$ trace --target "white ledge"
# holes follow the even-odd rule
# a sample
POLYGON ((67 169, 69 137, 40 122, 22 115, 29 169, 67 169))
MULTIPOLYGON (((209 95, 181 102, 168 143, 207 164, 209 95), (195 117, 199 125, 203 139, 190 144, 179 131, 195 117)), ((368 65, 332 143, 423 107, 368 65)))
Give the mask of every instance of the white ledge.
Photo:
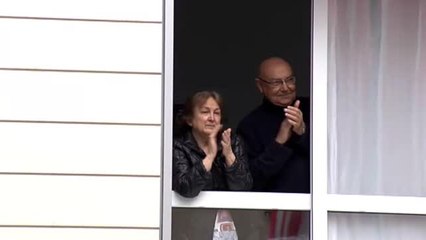
POLYGON ((311 205, 310 194, 277 193, 249 192, 235 192, 229 191, 225 192, 213 191, 204 191, 194 198, 185 198, 174 192, 172 194, 172 206, 182 208, 215 208, 238 209, 266 209, 264 210, 272 209, 276 210, 280 209, 285 210, 299 210, 310 211, 311 205))
POLYGON ((389 196, 356 195, 347 195, 329 194, 327 198, 328 211, 337 212, 356 212, 375 213, 398 214, 415 214, 426 215, 426 197, 411 197, 389 196))

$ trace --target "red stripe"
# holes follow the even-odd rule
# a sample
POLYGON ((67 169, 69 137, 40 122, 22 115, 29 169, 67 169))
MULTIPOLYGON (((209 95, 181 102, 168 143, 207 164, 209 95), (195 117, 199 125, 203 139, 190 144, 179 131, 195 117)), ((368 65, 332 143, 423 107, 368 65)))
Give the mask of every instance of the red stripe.
POLYGON ((298 236, 299 232, 302 222, 302 212, 298 211, 293 211, 291 216, 289 229, 288 232, 288 236, 298 236))
POLYGON ((277 210, 274 210, 270 212, 270 216, 269 229, 269 238, 275 238, 275 229, 277 214, 277 210))

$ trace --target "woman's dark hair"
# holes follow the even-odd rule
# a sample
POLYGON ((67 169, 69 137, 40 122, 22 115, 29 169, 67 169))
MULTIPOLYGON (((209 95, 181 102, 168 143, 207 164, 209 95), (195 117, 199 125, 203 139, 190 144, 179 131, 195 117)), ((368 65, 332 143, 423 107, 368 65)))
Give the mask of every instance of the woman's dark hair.
POLYGON ((223 110, 223 102, 222 98, 218 92, 212 91, 200 91, 197 92, 187 99, 183 107, 182 111, 176 113, 177 115, 175 118, 177 122, 176 122, 175 126, 177 127, 175 135, 179 135, 190 129, 190 126, 186 123, 191 120, 193 116, 195 108, 202 105, 210 98, 214 99, 217 103, 222 112, 223 110))

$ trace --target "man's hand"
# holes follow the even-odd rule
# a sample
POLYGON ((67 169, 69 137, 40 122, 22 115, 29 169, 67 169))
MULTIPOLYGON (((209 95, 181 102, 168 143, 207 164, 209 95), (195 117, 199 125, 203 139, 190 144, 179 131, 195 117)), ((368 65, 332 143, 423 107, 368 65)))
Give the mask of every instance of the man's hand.
POLYGON ((305 130, 305 124, 303 120, 303 114, 299 108, 300 106, 300 101, 296 99, 294 106, 288 106, 288 107, 284 109, 285 115, 292 127, 293 132, 294 132, 299 135, 300 135, 304 134, 305 130))
POLYGON ((292 126, 288 120, 289 119, 285 118, 284 119, 281 124, 280 127, 279 131, 275 139, 275 141, 279 143, 280 144, 284 144, 290 138, 292 133, 291 130, 292 126))
POLYGON ((275 140, 279 143, 283 144, 288 141, 288 140, 291 136, 292 132, 294 132, 299 135, 302 135, 305 131, 305 124, 303 120, 303 114, 299 108, 300 106, 300 101, 298 100, 297 99, 293 106, 289 106, 284 109, 285 117, 281 124, 280 128, 275 140))

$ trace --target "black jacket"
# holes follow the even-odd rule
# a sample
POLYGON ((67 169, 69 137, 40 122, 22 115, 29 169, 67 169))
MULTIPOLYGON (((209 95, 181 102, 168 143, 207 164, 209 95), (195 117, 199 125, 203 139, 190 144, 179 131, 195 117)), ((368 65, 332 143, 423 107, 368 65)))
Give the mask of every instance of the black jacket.
POLYGON ((305 133, 300 136, 293 133, 290 139, 284 144, 280 144, 274 141, 280 127, 281 123, 284 118, 283 108, 274 105, 265 99, 262 104, 243 119, 238 126, 237 133, 242 136, 246 144, 248 152, 247 153, 250 167, 253 178, 253 189, 256 191, 281 192, 305 193, 309 193, 310 189, 310 154, 309 103, 309 99, 303 98, 297 98, 301 101, 300 108, 303 113, 306 129, 305 133))
POLYGON ((222 153, 222 146, 218 141, 218 152, 211 168, 210 172, 207 172, 202 162, 206 156, 204 152, 197 144, 191 132, 189 131, 180 137, 175 139, 173 149, 173 189, 181 195, 187 197, 194 197, 198 195, 201 190, 216 190, 220 191, 227 190, 237 191, 250 190, 252 186, 252 178, 250 173, 244 148, 241 139, 234 134, 231 136, 231 145, 236 159, 232 166, 226 168, 225 159, 222 153))

